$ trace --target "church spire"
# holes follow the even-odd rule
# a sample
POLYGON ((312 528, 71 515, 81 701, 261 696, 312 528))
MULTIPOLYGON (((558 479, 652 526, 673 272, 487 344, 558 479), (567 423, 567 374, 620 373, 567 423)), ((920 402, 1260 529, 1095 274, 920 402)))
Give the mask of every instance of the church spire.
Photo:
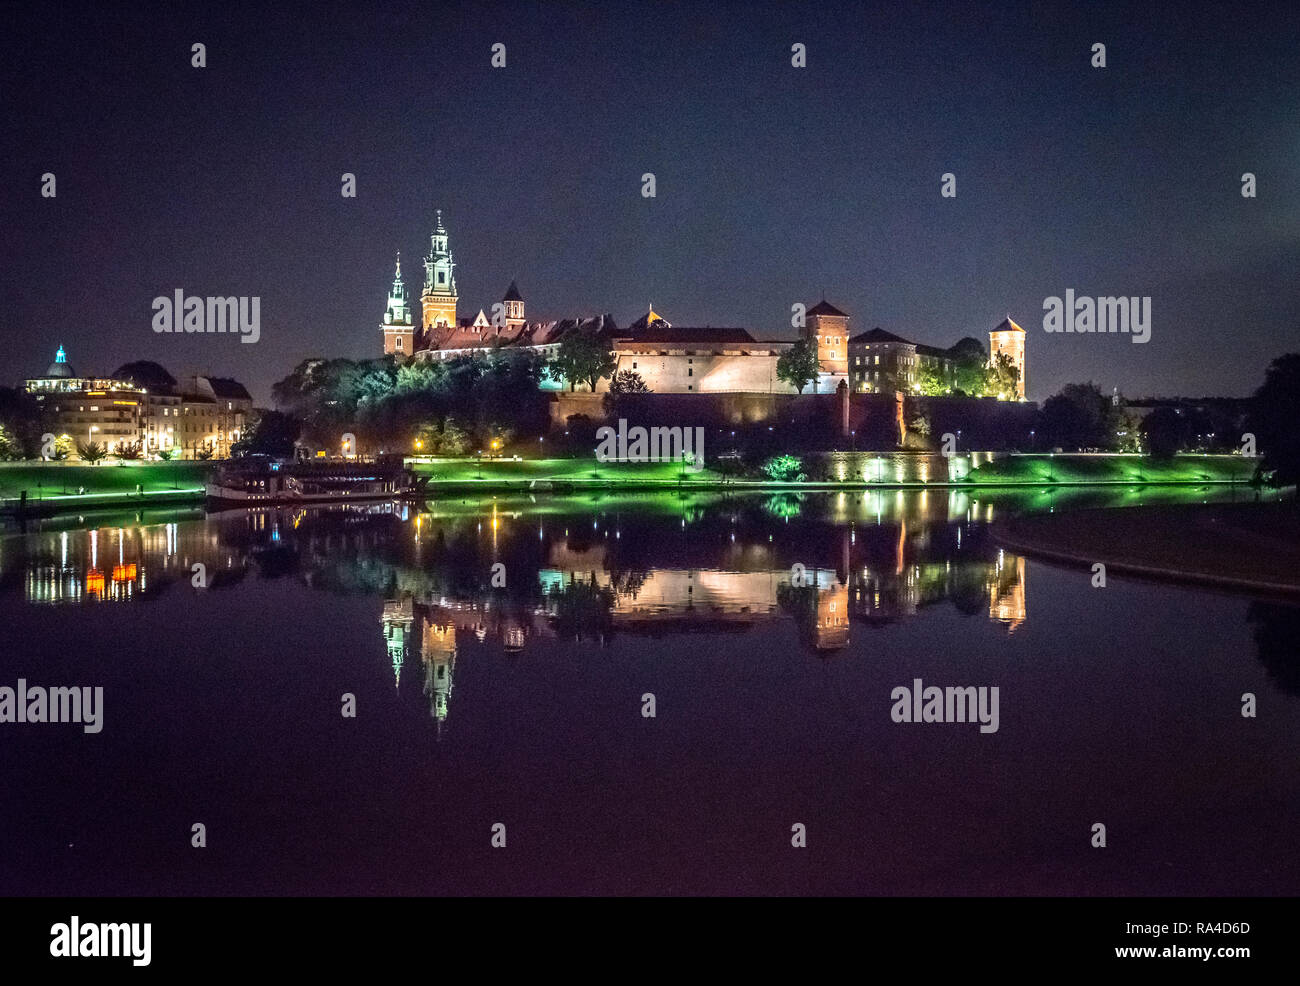
POLYGON ((400 250, 397 255, 396 266, 393 284, 389 294, 385 318, 385 324, 404 325, 410 325, 410 310, 407 303, 407 294, 401 274, 400 255, 400 250))
POLYGON ((430 238, 430 252, 424 261, 425 281, 421 297, 423 308, 422 326, 426 330, 441 326, 455 327, 457 323, 456 305, 457 293, 454 277, 454 261, 449 246, 447 231, 443 223, 440 209, 435 211, 435 227, 430 238))

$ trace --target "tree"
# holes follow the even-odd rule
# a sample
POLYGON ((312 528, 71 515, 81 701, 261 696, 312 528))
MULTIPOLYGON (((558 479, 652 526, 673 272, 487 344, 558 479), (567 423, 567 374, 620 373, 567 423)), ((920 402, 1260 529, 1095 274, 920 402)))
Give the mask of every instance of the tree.
POLYGON ((22 459, 32 457, 41 446, 41 436, 44 430, 41 426, 41 413, 39 404, 30 394, 16 388, 0 387, 0 424, 7 439, 6 451, 2 454, 7 458, 22 459))
POLYGON ((1093 448, 1110 449, 1116 445, 1116 435, 1119 410, 1095 384, 1090 382, 1085 384, 1068 384, 1057 394, 1047 399, 1042 410, 1042 428, 1049 447, 1059 447, 1072 450, 1093 448))
POLYGON ((77 452, 81 459, 94 465, 103 459, 107 454, 107 450, 104 445, 98 442, 90 441, 77 444, 77 452))
POLYGON ((141 360, 122 365, 110 375, 112 379, 129 382, 152 391, 169 391, 176 387, 177 381, 166 369, 156 362, 141 360))
POLYGON ((1141 432, 1144 437, 1148 453, 1154 459, 1171 459, 1175 454, 1183 449, 1187 436, 1186 422, 1177 409, 1166 405, 1155 408, 1141 424, 1141 432))
POLYGON ((1 422, 0 425, 0 459, 7 461, 22 458, 21 449, 1 422))
POLYGON ((766 461, 762 466, 762 470, 770 479, 781 482, 793 482, 806 477, 803 470, 801 461, 797 456, 787 455, 774 456, 766 461))
POLYGON ((57 438, 50 458, 56 461, 62 461, 68 459, 75 449, 74 443, 72 439, 69 435, 65 434, 57 438))
POLYGON ((940 364, 936 361, 927 361, 922 363, 918 375, 918 385, 919 393, 924 396, 939 396, 949 393, 951 389, 940 364))
POLYGON ((215 453, 215 447, 209 442, 201 446, 195 448, 195 459, 205 461, 212 459, 215 453))
POLYGON ((928 438, 931 432, 931 422, 929 414, 925 409, 917 408, 912 411, 907 423, 907 430, 923 438, 928 438))
POLYGON ((257 420, 231 448, 232 457, 240 457, 251 454, 261 454, 279 458, 289 458, 293 456, 296 443, 302 431, 302 422, 293 415, 268 410, 261 413, 257 420))
POLYGON ((1254 436, 1260 459, 1256 474, 1279 486, 1295 485, 1300 479, 1300 430, 1296 427, 1300 418, 1300 353, 1290 353, 1275 359, 1268 368, 1264 383, 1253 396, 1247 427, 1254 436))
POLYGON ((169 461, 176 457, 179 450, 175 447, 168 447, 157 450, 155 454, 159 460, 164 462, 169 461))
POLYGON ((129 442, 123 441, 118 444, 117 449, 117 454, 121 459, 128 460, 138 460, 141 456, 143 452, 143 443, 139 440, 129 442))
POLYGON ((953 381, 955 389, 968 396, 983 396, 987 391, 989 379, 989 363, 987 351, 980 341, 972 337, 964 337, 948 351, 954 367, 953 381))
POLYGON ((633 370, 622 370, 614 374, 609 385, 609 392, 616 395, 631 394, 640 394, 651 393, 650 389, 646 384, 644 378, 637 372, 633 370))
POLYGON ((816 379, 820 370, 820 363, 815 343, 807 338, 801 338, 777 358, 776 374, 779 379, 795 388, 800 395, 806 385, 816 379))
POLYGON ((594 393, 599 379, 610 376, 617 366, 617 360, 595 333, 573 330, 564 335, 550 364, 548 372, 553 379, 569 381, 571 393, 576 389, 576 382, 587 382, 594 393))
POLYGON ((448 417, 440 421, 427 424, 420 428, 416 435, 415 444, 416 451, 422 455, 446 457, 457 457, 465 455, 469 447, 469 436, 452 418, 448 417))
POLYGON ((997 396, 1001 399, 1009 399, 1015 396, 1017 392, 1019 379, 1019 369, 1005 353, 998 353, 988 368, 985 396, 997 396))

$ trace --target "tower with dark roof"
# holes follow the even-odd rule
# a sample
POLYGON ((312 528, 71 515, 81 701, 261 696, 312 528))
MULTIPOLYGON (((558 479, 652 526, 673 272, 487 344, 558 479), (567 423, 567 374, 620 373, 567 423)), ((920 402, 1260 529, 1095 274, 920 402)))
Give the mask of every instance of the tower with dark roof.
POLYGON ((502 300, 504 311, 506 330, 512 333, 517 331, 525 325, 525 303, 513 278, 502 300))
POLYGON ((823 299, 806 313, 803 336, 816 344, 820 366, 819 385, 824 379, 829 385, 829 390, 833 393, 836 378, 845 378, 848 372, 848 315, 823 299))
POLYGON ((1009 315, 989 333, 990 341, 990 364, 1000 355, 1005 355, 1019 370, 1016 392, 1013 396, 1017 399, 1024 400, 1026 395, 1026 374, 1025 345, 1027 337, 1025 330, 1013 321, 1009 315))

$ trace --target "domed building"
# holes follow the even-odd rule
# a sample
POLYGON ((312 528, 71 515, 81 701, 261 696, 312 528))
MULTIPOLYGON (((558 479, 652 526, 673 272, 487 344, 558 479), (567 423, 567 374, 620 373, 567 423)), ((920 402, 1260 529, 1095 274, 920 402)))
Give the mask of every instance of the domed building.
POLYGON ((67 361, 65 350, 60 345, 57 351, 55 361, 48 367, 45 379, 68 379, 75 378, 76 374, 72 367, 67 361))
POLYGON ((227 457, 234 442, 240 438, 252 409, 252 396, 236 380, 205 376, 187 377, 182 387, 159 365, 140 361, 122 366, 110 377, 79 377, 61 345, 43 376, 27 379, 25 389, 38 403, 45 428, 57 436, 67 436, 76 445, 93 442, 104 446, 111 456, 138 445, 137 455, 147 456, 172 450, 183 458, 227 457))
POLYGON ((147 401, 146 392, 132 383, 110 379, 78 376, 69 362, 64 348, 60 345, 44 376, 26 380, 26 391, 38 402, 44 426, 57 436, 66 436, 78 445, 92 442, 103 446, 110 453, 138 441, 145 416, 147 401))

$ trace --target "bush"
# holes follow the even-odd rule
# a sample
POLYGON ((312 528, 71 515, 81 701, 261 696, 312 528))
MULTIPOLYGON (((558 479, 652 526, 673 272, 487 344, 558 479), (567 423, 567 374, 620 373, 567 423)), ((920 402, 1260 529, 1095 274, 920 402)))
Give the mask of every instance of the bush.
POLYGON ((776 481, 785 482, 801 481, 807 478, 803 470, 801 461, 798 457, 789 455, 778 455, 770 458, 763 464, 762 471, 769 478, 776 481))

